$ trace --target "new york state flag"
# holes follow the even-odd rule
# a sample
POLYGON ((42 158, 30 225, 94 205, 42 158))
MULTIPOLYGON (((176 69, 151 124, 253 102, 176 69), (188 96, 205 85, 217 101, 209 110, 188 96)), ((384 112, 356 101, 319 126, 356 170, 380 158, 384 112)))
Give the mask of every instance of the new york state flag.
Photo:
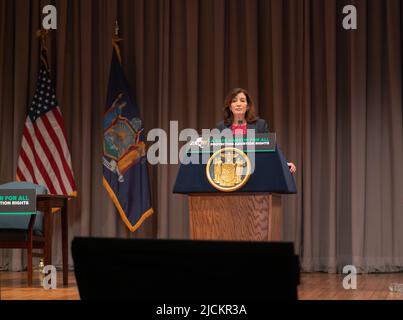
POLYGON ((146 157, 146 147, 144 141, 144 131, 142 120, 138 109, 132 95, 121 65, 120 51, 117 42, 114 41, 108 88, 107 101, 104 117, 103 166, 103 184, 114 203, 122 219, 128 228, 133 232, 138 229, 145 219, 153 213, 150 196, 149 180, 146 157))

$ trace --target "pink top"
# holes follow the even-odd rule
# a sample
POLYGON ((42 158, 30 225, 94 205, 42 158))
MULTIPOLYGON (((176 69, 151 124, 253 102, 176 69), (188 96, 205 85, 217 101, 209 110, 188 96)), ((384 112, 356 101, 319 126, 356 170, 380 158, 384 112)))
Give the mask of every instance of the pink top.
POLYGON ((247 124, 245 123, 241 125, 235 124, 233 124, 231 128, 232 128, 232 132, 234 135, 239 134, 247 134, 247 124))

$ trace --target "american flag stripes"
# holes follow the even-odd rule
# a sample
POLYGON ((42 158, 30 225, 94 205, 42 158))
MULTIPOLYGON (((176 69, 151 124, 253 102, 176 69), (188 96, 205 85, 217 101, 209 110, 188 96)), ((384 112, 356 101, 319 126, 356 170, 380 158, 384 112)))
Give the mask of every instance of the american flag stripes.
POLYGON ((41 54, 41 64, 38 78, 36 91, 30 106, 24 129, 18 162, 17 171, 17 180, 31 182, 45 186, 48 190, 50 194, 71 195, 76 195, 76 187, 71 162, 70 154, 67 143, 62 115, 56 99, 55 92, 49 73, 46 55, 46 51, 43 50, 41 54))

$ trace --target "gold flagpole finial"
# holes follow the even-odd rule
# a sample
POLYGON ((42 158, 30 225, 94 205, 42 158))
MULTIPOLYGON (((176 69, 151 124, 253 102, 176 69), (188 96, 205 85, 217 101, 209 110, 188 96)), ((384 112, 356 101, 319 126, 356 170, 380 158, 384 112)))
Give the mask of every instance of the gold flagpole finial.
POLYGON ((123 40, 123 39, 119 37, 119 29, 120 31, 119 25, 117 19, 115 22, 115 30, 113 38, 114 43, 115 42, 119 42, 123 40))
POLYGON ((117 19, 115 22, 115 37, 118 37, 119 35, 119 27, 117 19))
POLYGON ((37 37, 40 38, 41 48, 41 50, 47 50, 46 42, 47 36, 49 32, 48 30, 42 29, 38 29, 36 33, 37 37))

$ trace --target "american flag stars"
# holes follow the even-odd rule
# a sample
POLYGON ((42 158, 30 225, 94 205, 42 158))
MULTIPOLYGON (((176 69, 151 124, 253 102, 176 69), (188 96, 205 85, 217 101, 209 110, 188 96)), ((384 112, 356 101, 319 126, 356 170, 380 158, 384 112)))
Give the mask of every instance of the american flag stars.
POLYGON ((32 101, 29 116, 33 122, 44 113, 45 113, 58 105, 58 104, 55 98, 55 92, 51 84, 50 76, 48 71, 43 67, 40 71, 40 76, 38 77, 38 81, 37 90, 32 101))

